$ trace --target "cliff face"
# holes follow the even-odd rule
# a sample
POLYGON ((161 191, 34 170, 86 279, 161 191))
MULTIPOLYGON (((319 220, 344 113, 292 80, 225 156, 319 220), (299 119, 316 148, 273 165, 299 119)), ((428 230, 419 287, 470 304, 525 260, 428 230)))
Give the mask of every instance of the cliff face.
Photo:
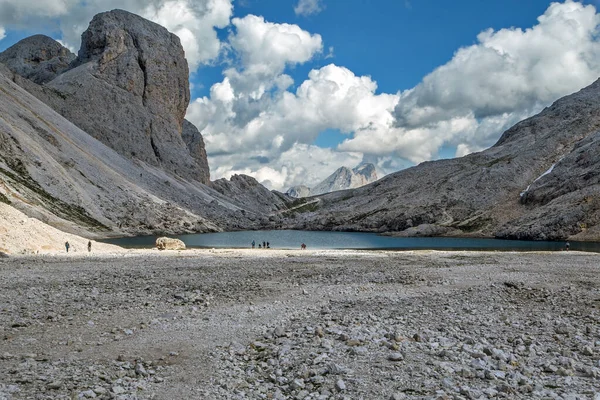
POLYGON ((360 230, 417 234, 425 232, 430 235, 444 234, 529 239, 599 239, 600 197, 597 159, 600 124, 600 81, 559 100, 539 114, 523 121, 506 131, 496 145, 485 151, 457 159, 428 162, 387 176, 376 182, 355 190, 327 194, 319 197, 319 205, 313 205, 312 210, 289 222, 288 226, 300 229, 360 230))

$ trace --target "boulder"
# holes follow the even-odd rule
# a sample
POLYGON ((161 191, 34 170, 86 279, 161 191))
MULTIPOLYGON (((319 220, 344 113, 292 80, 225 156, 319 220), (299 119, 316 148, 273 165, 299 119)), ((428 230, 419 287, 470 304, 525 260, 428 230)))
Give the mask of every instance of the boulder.
POLYGON ((156 247, 160 250, 185 250, 186 248, 185 243, 182 241, 178 239, 171 238, 165 237, 161 237, 156 240, 156 247))

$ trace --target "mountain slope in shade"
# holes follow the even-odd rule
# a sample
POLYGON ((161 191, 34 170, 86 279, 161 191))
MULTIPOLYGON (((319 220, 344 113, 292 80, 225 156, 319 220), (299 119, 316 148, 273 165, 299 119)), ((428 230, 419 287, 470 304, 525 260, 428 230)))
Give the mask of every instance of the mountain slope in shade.
POLYGON ((351 169, 344 166, 340 168, 317 185, 312 188, 302 185, 293 187, 287 190, 286 194, 292 197, 307 197, 342 190, 360 187, 377 180, 377 176, 375 166, 369 163, 365 163, 351 169))
POLYGON ((369 231, 416 235, 451 235, 530 239, 564 239, 599 240, 600 236, 598 225, 600 218, 600 159, 598 155, 600 136, 600 80, 578 92, 560 99, 537 115, 523 121, 506 131, 495 145, 487 150, 456 159, 427 162, 387 176, 376 182, 354 190, 327 194, 318 198, 319 202, 311 205, 310 210, 289 221, 287 226, 297 229, 324 229, 369 231))

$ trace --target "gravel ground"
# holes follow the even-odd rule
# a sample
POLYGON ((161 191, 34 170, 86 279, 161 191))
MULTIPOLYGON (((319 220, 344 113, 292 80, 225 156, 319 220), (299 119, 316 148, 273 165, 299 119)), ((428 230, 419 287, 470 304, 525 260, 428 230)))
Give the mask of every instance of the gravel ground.
POLYGON ((600 399, 600 255, 571 252, 544 253, 231 250, 195 250, 179 252, 141 251, 99 256, 24 256, 0 259, 0 399, 7 399, 392 399, 600 399))

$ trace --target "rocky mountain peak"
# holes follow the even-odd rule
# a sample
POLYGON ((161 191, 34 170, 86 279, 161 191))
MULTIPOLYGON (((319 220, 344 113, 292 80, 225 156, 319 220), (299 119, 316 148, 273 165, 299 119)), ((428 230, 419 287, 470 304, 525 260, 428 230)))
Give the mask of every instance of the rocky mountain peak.
POLYGON ((82 35, 82 42, 76 63, 78 65, 92 62, 97 65, 94 75, 109 81, 141 98, 144 105, 151 110, 167 111, 181 126, 190 100, 189 85, 189 71, 183 48, 178 37, 159 25, 134 14, 121 10, 114 10, 98 14, 92 20, 88 28, 82 35))
POLYGON ((298 198, 318 195, 335 191, 361 187, 377 180, 377 176, 375 166, 369 163, 364 163, 352 169, 344 166, 340 167, 332 174, 317 185, 312 188, 302 185, 292 187, 285 193, 290 196, 298 198))
POLYGON ((4 64, 13 72, 36 83, 40 84, 51 81, 58 75, 68 69, 70 64, 76 57, 73 53, 52 38, 44 35, 35 35, 24 39, 15 44, 0 54, 0 63, 4 64))
POLYGON ((375 166, 370 163, 365 163, 353 168, 352 172, 356 179, 360 180, 360 186, 362 186, 375 181, 378 179, 375 166))

